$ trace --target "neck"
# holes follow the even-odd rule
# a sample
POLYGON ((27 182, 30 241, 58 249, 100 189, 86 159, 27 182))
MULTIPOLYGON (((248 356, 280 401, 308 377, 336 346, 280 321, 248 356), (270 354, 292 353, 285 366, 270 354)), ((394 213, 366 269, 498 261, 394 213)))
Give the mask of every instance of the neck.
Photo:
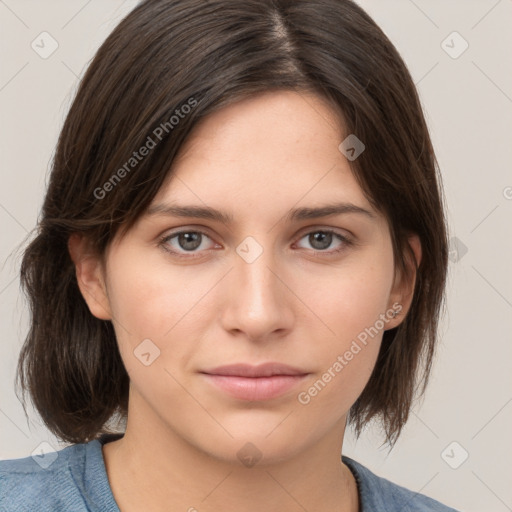
POLYGON ((242 443, 243 449, 235 449, 222 460, 213 456, 152 418, 149 410, 144 414, 129 414, 124 438, 103 445, 103 453, 110 485, 121 512, 129 512, 139 510, 181 510, 189 512, 199 512, 227 510, 243 510, 247 512, 258 512, 268 509, 271 502, 273 509, 288 512, 303 510, 314 512, 333 510, 344 512, 357 512, 359 504, 356 482, 350 470, 340 461, 345 422, 320 439, 312 442, 302 451, 271 459, 264 458, 252 465, 258 459, 258 449, 242 443))

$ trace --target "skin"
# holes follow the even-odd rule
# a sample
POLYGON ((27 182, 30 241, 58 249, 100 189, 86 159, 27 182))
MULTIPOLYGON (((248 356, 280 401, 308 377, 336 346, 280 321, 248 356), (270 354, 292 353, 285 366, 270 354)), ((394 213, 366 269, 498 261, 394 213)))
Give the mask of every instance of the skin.
MULTIPOLYGON (((233 224, 200 218, 181 218, 162 215, 143 215, 124 239, 115 238, 102 260, 90 250, 86 239, 75 234, 68 240, 80 288, 93 316, 113 322, 122 358, 131 380, 126 434, 123 439, 106 444, 103 450, 110 485, 121 510, 245 511, 278 510, 282 512, 335 510, 357 512, 359 500, 354 476, 341 460, 347 413, 367 384, 376 361, 383 331, 399 325, 410 306, 416 273, 407 281, 395 272, 389 227, 384 217, 371 207, 338 147, 347 135, 329 105, 315 95, 288 91, 269 92, 224 108, 204 119, 188 139, 174 165, 172 174, 152 202, 213 207, 233 215, 233 224), (242 362, 254 364, 272 361, 282 362, 310 372, 304 383, 281 396, 267 401, 249 402, 230 397, 208 383, 198 371, 221 365, 242 362), (357 335, 372 325, 396 303, 403 305, 400 314, 386 325, 307 405, 298 402, 298 393, 311 387, 350 347, 357 335), (284 218, 291 209, 304 206, 315 207, 344 200, 371 211, 375 218, 355 213, 290 222, 284 218), (146 367, 133 353, 143 339, 151 339, 161 354, 146 367), (254 238, 264 252, 250 264, 235 251, 248 235, 254 238), (243 466, 236 453, 250 441, 262 457, 253 467, 243 466), (160 238, 180 231, 205 233, 191 251, 178 236, 162 244, 160 238), (356 242, 349 246, 337 238, 316 243, 313 234, 329 228, 356 242), (181 258, 164 251, 164 246, 179 253, 181 258)), ((422 250, 417 236, 409 238, 419 264, 422 250)))

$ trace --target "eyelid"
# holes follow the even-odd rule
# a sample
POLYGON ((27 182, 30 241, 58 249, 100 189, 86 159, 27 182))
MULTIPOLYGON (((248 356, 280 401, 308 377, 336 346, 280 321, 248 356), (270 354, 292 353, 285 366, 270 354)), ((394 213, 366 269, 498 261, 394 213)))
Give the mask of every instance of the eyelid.
POLYGON ((353 233, 346 229, 337 227, 317 225, 308 226, 299 231, 299 235, 296 235, 300 237, 310 233, 319 231, 332 232, 350 240, 356 236, 353 233))
MULTIPOLYGON (((301 237, 312 232, 319 231, 327 231, 336 233, 347 238, 354 238, 355 236, 349 229, 323 225, 309 225, 299 230, 295 237, 301 237)), ((173 228, 158 238, 165 238, 185 232, 195 232, 203 234, 213 239, 216 235, 212 235, 210 229, 205 226, 186 225, 173 228)))

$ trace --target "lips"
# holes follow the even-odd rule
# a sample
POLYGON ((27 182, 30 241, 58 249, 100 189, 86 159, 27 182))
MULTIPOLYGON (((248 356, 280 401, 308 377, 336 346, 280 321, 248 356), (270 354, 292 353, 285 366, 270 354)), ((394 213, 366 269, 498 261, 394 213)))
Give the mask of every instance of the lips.
POLYGON ((291 390, 304 380, 308 372, 291 366, 279 363, 266 363, 256 366, 245 364, 238 364, 223 366, 200 372, 206 380, 210 384, 216 389, 236 399, 254 401, 269 400, 280 396, 291 390))
POLYGON ((288 375, 292 376, 302 375, 306 375, 308 372, 285 364, 272 362, 270 363, 266 363, 255 366, 247 364, 235 364, 222 366, 201 372, 212 375, 234 376, 245 377, 251 377, 255 378, 260 377, 268 377, 276 375, 288 375))

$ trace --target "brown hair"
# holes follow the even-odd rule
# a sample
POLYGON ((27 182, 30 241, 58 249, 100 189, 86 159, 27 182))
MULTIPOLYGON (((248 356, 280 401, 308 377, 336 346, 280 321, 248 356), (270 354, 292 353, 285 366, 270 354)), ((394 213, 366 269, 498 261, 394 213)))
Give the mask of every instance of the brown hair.
POLYGON ((18 383, 29 395, 49 430, 67 442, 86 442, 108 431, 109 419, 126 416, 129 384, 111 322, 92 316, 79 290, 67 244, 70 234, 78 231, 88 236, 101 256, 118 231, 123 236, 146 209, 169 174, 174 158, 195 125, 205 116, 240 99, 271 90, 311 91, 327 100, 340 113, 346 134, 355 134, 367 148, 351 165, 354 175, 372 205, 386 216, 390 226, 396 269, 407 272, 406 258, 412 255, 406 235, 416 232, 423 246, 411 307, 401 325, 384 332, 380 352, 370 380, 350 411, 349 421, 358 436, 372 418, 381 418, 387 442, 394 445, 408 417, 419 379, 423 395, 428 381, 436 343, 438 320, 444 296, 448 251, 441 182, 433 149, 415 86, 402 59, 384 33, 362 9, 349 0, 145 0, 127 15, 103 43, 86 71, 63 126, 52 163, 50 179, 35 236, 24 251, 20 272, 21 282, 30 304, 31 324, 18 362, 18 383), (143 159, 132 161, 134 152, 151 141, 156 144, 143 159))

